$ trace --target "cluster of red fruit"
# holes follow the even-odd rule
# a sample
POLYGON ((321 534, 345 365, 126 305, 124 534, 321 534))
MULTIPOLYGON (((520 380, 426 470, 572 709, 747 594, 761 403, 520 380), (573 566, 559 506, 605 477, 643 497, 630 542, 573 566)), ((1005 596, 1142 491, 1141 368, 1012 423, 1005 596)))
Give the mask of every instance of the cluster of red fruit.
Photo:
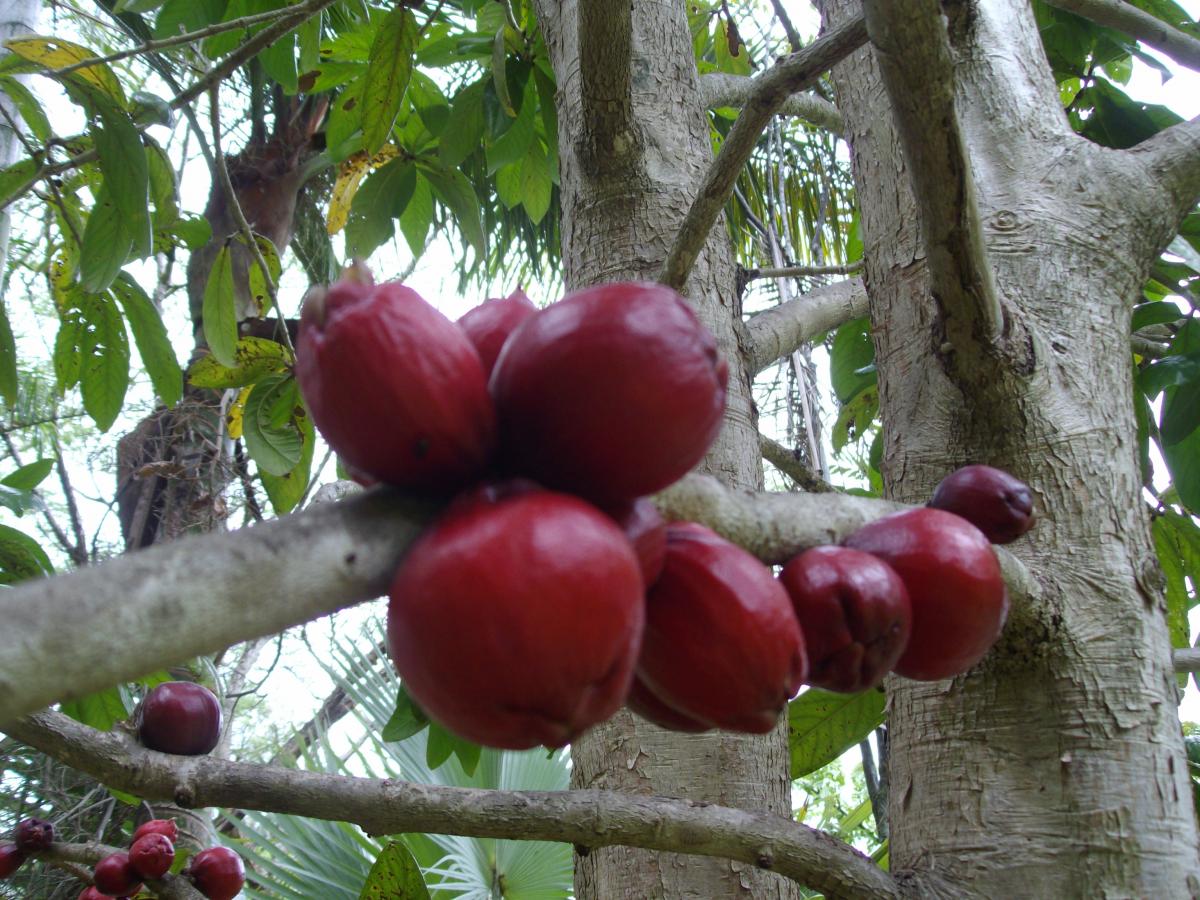
POLYGON ((627 704, 658 724, 694 731, 715 728, 767 732, 807 675, 806 637, 816 673, 837 670, 843 689, 862 689, 888 672, 912 630, 914 648, 937 642, 914 636, 927 627, 957 643, 942 652, 957 666, 974 664, 998 634, 1006 606, 997 562, 985 538, 965 521, 947 533, 948 549, 934 548, 918 566, 960 563, 963 574, 929 573, 948 585, 946 602, 904 596, 906 529, 943 543, 938 524, 876 524, 855 535, 857 550, 821 551, 796 566, 814 573, 825 558, 837 573, 814 588, 834 609, 804 617, 820 603, 791 598, 783 585, 752 555, 694 522, 666 525, 646 496, 685 475, 704 455, 721 426, 728 370, 712 337, 678 294, 657 284, 621 283, 589 287, 539 312, 522 294, 485 302, 455 324, 398 282, 376 285, 357 267, 328 289, 309 295, 302 312, 296 375, 314 422, 361 483, 383 482, 424 494, 461 494, 407 552, 389 590, 388 645, 394 663, 414 700, 445 727, 477 743, 511 749, 562 745, 627 704), (882 609, 852 593, 883 577, 899 596, 882 609), (968 621, 987 620, 987 638, 977 638, 968 621), (898 575, 877 560, 891 553, 898 575))
MULTIPOLYGON (((129 850, 111 854, 97 862, 93 871, 93 884, 80 893, 79 900, 104 900, 115 897, 124 898, 135 896, 143 890, 143 880, 161 879, 170 871, 175 857, 174 843, 179 833, 174 820, 151 820, 136 828, 129 850)), ((214 847, 192 856, 181 873, 209 900, 232 900, 240 891, 244 883, 244 869, 240 855, 224 847, 214 847)), ((0 845, 0 878, 7 878, 17 870, 28 854, 49 850, 54 840, 54 829, 51 823, 32 818, 21 821, 15 830, 13 844, 0 845)))

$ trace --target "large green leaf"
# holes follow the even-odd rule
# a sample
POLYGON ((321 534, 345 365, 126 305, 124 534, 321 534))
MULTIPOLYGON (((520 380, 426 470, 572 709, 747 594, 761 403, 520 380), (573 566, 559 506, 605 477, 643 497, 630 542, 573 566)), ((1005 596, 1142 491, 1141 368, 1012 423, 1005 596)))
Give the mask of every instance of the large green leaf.
POLYGON ((105 190, 123 217, 125 230, 131 237, 131 245, 137 258, 149 255, 152 247, 152 228, 149 207, 149 167, 145 150, 139 132, 128 114, 112 102, 95 102, 99 124, 92 127, 91 132, 100 160, 100 167, 105 179, 105 190))
POLYGON ((4 300, 0 297, 0 395, 10 407, 14 405, 17 399, 18 389, 18 381, 17 358, 15 340, 8 317, 4 300))
POLYGON ((34 136, 43 143, 49 140, 52 130, 48 119, 35 95, 21 81, 9 76, 1 76, 0 81, 0 88, 7 93, 34 136))
POLYGON ((365 258, 393 237, 395 226, 394 219, 401 215, 413 193, 416 183, 416 169, 408 159, 398 157, 367 176, 354 196, 346 226, 346 242, 347 256, 365 258))
POLYGON ((227 242, 218 252, 209 273, 204 292, 202 310, 203 332, 212 354, 221 364, 231 368, 236 365, 235 352, 238 336, 235 289, 231 249, 227 242))
POLYGON ((250 455, 262 471, 281 477, 289 474, 301 461, 304 450, 304 438, 295 419, 295 409, 301 406, 299 394, 294 378, 289 373, 266 376, 253 387, 246 401, 243 423, 243 437, 250 455))
POLYGON ((440 161, 447 167, 456 167, 481 146, 485 128, 482 103, 486 81, 480 80, 466 86, 454 96, 448 120, 443 129, 438 150, 440 161))
POLYGON ((434 206, 432 192, 428 181, 418 170, 412 195, 400 216, 400 227, 414 257, 420 257, 424 249, 427 237, 434 220, 434 206))
POLYGON ((134 239, 129 229, 127 220, 108 190, 104 188, 100 192, 94 208, 90 214, 83 234, 79 262, 80 283, 84 290, 97 294, 108 289, 130 255, 134 239))
POLYGON ((80 381, 84 407, 101 431, 107 431, 115 421, 123 405, 129 382, 130 352, 124 322, 114 302, 106 295, 94 295, 87 298, 83 306, 84 331, 81 342, 81 358, 80 381))
POLYGON ((361 114, 364 148, 368 154, 374 154, 387 142, 401 107, 413 68, 413 59, 419 36, 419 28, 411 11, 398 3, 382 20, 372 45, 362 91, 361 114))
POLYGON ((422 170, 439 199, 450 209, 464 237, 471 245, 478 255, 482 256, 485 251, 485 236, 482 225, 481 213, 479 201, 470 183, 462 173, 456 170, 445 170, 425 165, 422 170))
POLYGON ((61 703, 61 712, 90 727, 102 731, 108 731, 118 722, 127 718, 130 711, 126 704, 125 694, 118 685, 110 688, 75 700, 61 703))
POLYGON ((53 468, 55 460, 51 458, 43 458, 22 466, 0 480, 0 484, 24 491, 32 491, 49 475, 53 468))
POLYGON ((359 900, 428 900, 430 895, 420 868, 412 853, 403 842, 391 842, 383 849, 371 870, 363 887, 359 900))
POLYGON ((54 573, 54 568, 45 552, 37 541, 20 531, 5 525, 0 525, 0 584, 8 585, 54 573))
POLYGON ((132 277, 122 272, 113 283, 112 292, 120 303, 133 335, 135 343, 155 390, 166 406, 172 407, 181 399, 183 391, 182 371, 174 352, 161 316, 151 300, 132 277))
POLYGON ((876 381, 876 374, 872 371, 866 371, 874 361, 874 350, 870 335, 870 323, 868 318, 864 317, 846 323, 837 330, 831 350, 831 382, 836 396, 841 404, 849 403, 857 394, 876 381))
POLYGON ((276 514, 282 516, 292 511, 304 496, 309 483, 315 444, 315 430, 311 419, 302 406, 297 405, 293 407, 291 423, 299 432, 303 441, 300 459, 292 469, 281 476, 275 475, 260 466, 260 477, 269 499, 276 514))
POLYGON ((285 371, 291 363, 292 355, 284 345, 269 339, 250 336, 238 339, 234 349, 235 365, 231 367, 224 366, 211 355, 202 356, 188 369, 188 381, 196 387, 219 389, 242 387, 256 383, 264 376, 285 371))
POLYGON ((865 738, 884 721, 885 696, 882 690, 876 689, 856 694, 841 694, 810 688, 789 704, 789 744, 792 779, 800 777, 822 767, 865 738))

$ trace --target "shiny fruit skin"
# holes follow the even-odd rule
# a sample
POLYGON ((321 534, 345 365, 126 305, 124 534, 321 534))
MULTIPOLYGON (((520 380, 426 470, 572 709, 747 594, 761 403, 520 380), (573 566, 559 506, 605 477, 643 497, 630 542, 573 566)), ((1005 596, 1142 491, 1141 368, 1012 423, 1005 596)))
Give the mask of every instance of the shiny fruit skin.
POLYGON ((453 732, 478 744, 509 749, 564 745, 588 727, 609 717, 621 706, 632 677, 644 621, 643 580, 632 547, 609 517, 575 497, 522 486, 487 488, 461 498, 409 549, 391 586, 387 630, 390 655, 408 691, 425 712, 453 732))
POLYGON ((961 517, 939 509, 917 508, 896 513, 872 522, 850 536, 843 544, 879 556, 897 572, 907 588, 912 609, 912 627, 908 645, 893 669, 899 674, 915 680, 940 680, 964 673, 980 661, 999 637, 1008 612, 1007 594, 998 561, 984 533, 961 517))
POLYGON ((646 588, 653 585, 661 573, 666 550, 666 523, 655 505, 648 498, 641 498, 609 510, 610 515, 632 545, 637 556, 646 588))
POLYGON ((21 866, 25 861, 27 857, 15 844, 9 843, 0 844, 0 879, 6 879, 12 876, 21 866))
POLYGON ((178 827, 175 819, 152 819, 137 827, 133 835, 131 843, 135 842, 148 834, 161 834, 174 843, 178 837, 178 827))
POLYGON ((794 557, 784 567, 778 578, 790 597, 804 637, 809 666, 808 684, 834 692, 857 693, 878 685, 895 664, 908 643, 912 618, 911 605, 903 581, 889 565, 873 555, 845 547, 816 547, 794 557))
POLYGON ((103 894, 93 886, 88 886, 79 896, 76 900, 108 900, 107 896, 103 894))
POLYGON ((666 559, 661 577, 647 595, 646 632, 636 674, 660 700, 686 716, 711 727, 754 733, 767 733, 805 678, 807 668, 802 635, 787 594, 766 566, 742 549, 695 523, 675 523, 668 526, 666 559))
POLYGON ((721 428, 729 369, 717 350, 715 340, 680 296, 665 286, 642 283, 612 283, 581 290, 531 316, 513 332, 498 359, 490 381, 501 429, 501 462, 512 472, 529 475, 551 488, 573 492, 603 505, 653 493, 682 477, 701 459, 721 428))
POLYGON ((963 467, 950 474, 939 483, 928 505, 960 516, 975 525, 994 544, 1010 543, 1032 528, 1035 521, 1033 513, 1033 495, 1028 485, 1005 471, 986 465, 977 464, 963 467))
POLYGON ((96 863, 93 874, 94 885, 98 892, 109 897, 124 897, 136 894, 141 890, 141 879, 131 865, 128 852, 119 852, 105 857, 96 863))
POLYGON ((140 740, 147 748, 161 752, 182 755, 201 755, 209 753, 216 745, 220 737, 222 718, 219 702, 214 694, 202 685, 189 682, 165 682, 152 688, 141 703, 137 715, 140 740))
POLYGON ((314 423, 350 469, 368 478, 427 494, 442 494, 456 490, 478 477, 489 463, 495 440, 495 416, 480 358, 462 330, 412 290, 396 282, 375 286, 345 278, 306 301, 297 348, 296 377, 314 423))
POLYGON ((32 853, 48 849, 54 840, 54 827, 51 823, 35 818, 28 818, 19 822, 14 831, 14 842, 18 849, 25 853, 32 853))
POLYGON ((537 312, 537 308, 529 299, 522 289, 518 288, 505 298, 491 298, 464 314, 457 322, 479 353, 486 377, 490 375, 507 338, 521 323, 537 312))
POLYGON ((129 850, 130 864, 141 878, 153 879, 161 878, 170 868, 174 860, 175 852, 173 842, 163 834, 149 833, 134 841, 129 850))
POLYGON ((687 733, 700 733, 710 730, 710 726, 696 720, 672 708, 652 692, 640 679, 635 676, 626 699, 626 706, 640 717, 664 729, 687 733))
POLYGON ((202 851, 191 858, 184 872, 200 893, 210 900, 232 900, 241 890, 245 881, 244 863, 237 853, 225 847, 214 847, 202 851))

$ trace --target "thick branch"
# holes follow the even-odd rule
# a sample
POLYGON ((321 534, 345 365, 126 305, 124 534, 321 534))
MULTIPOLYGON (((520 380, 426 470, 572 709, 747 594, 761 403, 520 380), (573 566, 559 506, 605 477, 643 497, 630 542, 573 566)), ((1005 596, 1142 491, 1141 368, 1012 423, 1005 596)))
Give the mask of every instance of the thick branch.
POLYGON ((750 371, 756 374, 776 361, 789 355, 815 336, 868 313, 867 293, 861 278, 855 278, 817 288, 778 306, 752 316, 747 323, 751 343, 748 355, 750 371))
POLYGON ((626 0, 583 0, 578 5, 578 32, 582 110, 587 146, 582 149, 590 170, 603 174, 627 173, 640 145, 632 106, 632 4, 626 0))
POLYGON ((789 95, 813 85, 822 73, 866 43, 866 29, 862 19, 857 17, 834 28, 803 50, 788 56, 754 81, 754 89, 721 147, 685 217, 661 271, 659 281, 678 290, 682 289, 710 230, 731 194, 736 180, 768 123, 789 95))
POLYGON ((1174 670, 1177 672, 1187 672, 1191 673, 1200 672, 1200 649, 1178 649, 1173 652, 1173 658, 1174 670))
MULTIPOLYGON (((746 104, 754 91, 756 83, 754 78, 723 73, 708 73, 700 77, 700 84, 704 105, 710 109, 729 107, 740 108, 746 104)), ((835 105, 811 92, 794 93, 785 99, 778 110, 779 114, 798 117, 839 136, 844 133, 844 122, 840 112, 835 105)))
POLYGON ((984 244, 969 155, 954 104, 954 62, 939 0, 865 0, 864 7, 867 25, 892 107, 918 206, 933 294, 944 314, 947 338, 956 349, 980 343, 990 347, 1002 332, 1002 314, 984 244))
POLYGON ((854 848, 788 818, 680 800, 604 791, 510 792, 423 785, 395 780, 368 779, 233 762, 207 757, 182 758, 145 750, 119 732, 100 733, 58 713, 46 712, 20 720, 6 729, 14 737, 109 785, 149 800, 170 800, 182 806, 215 806, 265 810, 320 819, 354 822, 371 834, 438 833, 509 839, 567 842, 589 848, 617 845, 732 859, 767 868, 835 898, 900 897, 899 888, 892 878, 854 848))
POLYGON ((1200 40, 1123 0, 1046 0, 1051 5, 1076 14, 1097 23, 1123 32, 1149 47, 1161 52, 1189 68, 1200 70, 1200 40))
POLYGON ((1200 115, 1190 120, 1173 125, 1139 144, 1128 152, 1145 156, 1154 172, 1174 203, 1176 217, 1181 218, 1189 212, 1200 197, 1200 115))

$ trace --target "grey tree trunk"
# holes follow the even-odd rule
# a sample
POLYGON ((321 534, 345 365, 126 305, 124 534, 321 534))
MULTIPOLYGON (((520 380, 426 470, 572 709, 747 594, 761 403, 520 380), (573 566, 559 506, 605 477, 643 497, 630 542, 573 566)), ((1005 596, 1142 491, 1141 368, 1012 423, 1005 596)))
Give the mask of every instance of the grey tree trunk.
MULTIPOLYGON (((0 44, 17 35, 34 32, 41 6, 39 0, 8 0, 0 10, 0 44)), ((7 116, 0 116, 0 168, 6 167, 14 162, 23 152, 18 134, 11 127, 9 120, 20 121, 19 114, 6 94, 0 92, 0 108, 6 111, 7 116)), ((11 219, 9 210, 0 210, 0 273, 6 268, 11 219)), ((8 51, 0 49, 0 59, 8 55, 8 51)))
MULTIPOLYGON (((537 7, 557 77, 562 215, 562 252, 568 289, 605 281, 654 279, 711 158, 709 130, 702 104, 684 5, 671 2, 585 3, 542 0, 537 7)), ((623 712, 573 745, 573 786, 682 797, 789 814, 790 797, 785 727, 763 738, 716 732, 693 737, 665 731, 623 712)), ((699 316, 712 329, 730 365, 729 404, 723 429, 703 467, 729 485, 761 488, 762 474, 756 420, 740 338, 741 312, 735 289, 735 265, 723 222, 714 229, 688 283, 687 294, 699 316)), ((795 897, 795 886, 776 876, 739 863, 651 853, 616 846, 577 858, 576 887, 579 898, 795 897)))
MULTIPOLYGON (((891 869, 943 878, 952 897, 1188 897, 1199 893, 1195 816, 1183 753, 1163 596, 1141 490, 1131 395, 1130 312, 1154 258, 1171 238, 1190 199, 1174 196, 1146 157, 1098 148, 1072 133, 1063 115, 1029 5, 1021 0, 980 0, 946 6, 956 64, 956 106, 976 179, 984 240, 1008 328, 1028 336, 1029 371, 964 355, 945 339, 945 312, 931 295, 917 212, 874 51, 862 50, 833 72, 852 144, 885 432, 884 476, 890 498, 922 503, 942 476, 965 462, 988 462, 1011 471, 1034 486, 1040 523, 1012 548, 1040 583, 1042 594, 1026 609, 1015 609, 1001 642, 979 668, 950 682, 922 683, 893 678, 889 688, 891 755, 891 869)), ((839 21, 858 6, 857 0, 820 0, 827 23, 839 21)))

